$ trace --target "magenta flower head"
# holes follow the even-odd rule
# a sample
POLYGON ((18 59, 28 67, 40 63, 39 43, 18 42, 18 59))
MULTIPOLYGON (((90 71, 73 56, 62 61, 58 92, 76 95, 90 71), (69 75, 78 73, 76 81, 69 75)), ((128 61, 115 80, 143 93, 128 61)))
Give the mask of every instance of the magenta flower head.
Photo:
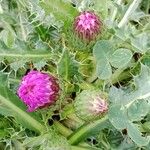
POLYGON ((95 39, 97 35, 101 32, 101 29, 102 23, 97 15, 93 12, 88 11, 86 12, 79 13, 81 14, 75 18, 74 25, 74 29, 77 34, 79 37, 80 38, 89 42, 95 39))
POLYGON ((57 79, 53 76, 45 73, 41 73, 40 71, 30 71, 29 73, 22 78, 22 81, 17 91, 18 95, 22 101, 26 104, 28 108, 27 111, 31 112, 36 110, 36 109, 44 107, 50 105, 56 101, 59 95, 59 87, 57 79))
POLYGON ((85 90, 83 91, 76 97, 74 105, 75 111, 77 115, 77 116, 86 121, 86 120, 90 120, 102 115, 103 114, 106 112, 107 112, 108 108, 108 104, 106 99, 106 95, 105 95, 102 93, 98 91, 94 90, 85 90))

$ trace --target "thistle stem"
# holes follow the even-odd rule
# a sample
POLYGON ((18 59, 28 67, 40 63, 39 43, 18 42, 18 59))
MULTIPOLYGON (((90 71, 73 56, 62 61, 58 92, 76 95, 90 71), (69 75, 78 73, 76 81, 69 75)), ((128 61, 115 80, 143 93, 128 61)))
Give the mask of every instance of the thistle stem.
POLYGON ((83 124, 85 122, 79 118, 74 114, 73 113, 69 115, 68 118, 72 119, 80 124, 83 124))
POLYGON ((119 22, 118 27, 121 28, 122 27, 128 22, 129 18, 134 11, 136 10, 139 5, 141 1, 142 0, 133 0, 133 1, 126 12, 121 21, 119 22))
POLYGON ((97 148, 90 147, 88 146, 89 147, 76 146, 71 146, 71 150, 100 150, 97 148))
MULTIPOLYGON (((116 17, 117 13, 117 8, 115 8, 112 13, 112 19, 110 20, 114 21, 116 17)), ((117 0, 116 3, 118 5, 120 5, 122 2, 122 0, 117 0)))
POLYGON ((54 124, 54 126, 58 131, 60 133, 64 136, 67 137, 72 134, 72 130, 69 129, 59 122, 57 121, 55 121, 54 124))
POLYGON ((77 144, 92 134, 93 134, 105 128, 108 122, 108 117, 106 114, 106 116, 98 120, 92 121, 93 122, 88 122, 84 124, 68 137, 68 141, 71 145, 75 145, 77 144))
POLYGON ((146 122, 142 125, 142 127, 146 132, 150 133, 150 121, 146 122))
MULTIPOLYGON (((63 125, 63 124, 57 121, 54 122, 54 127, 56 128, 59 133, 66 137, 70 136, 70 135, 74 132, 63 125)), ((86 143, 82 142, 78 145, 82 146, 82 147, 83 150, 84 150, 88 149, 86 150, 91 150, 93 149, 89 149, 89 147, 90 146, 86 143), (83 147, 88 147, 88 148, 85 149, 85 148, 83 147)), ((80 147, 72 147, 72 150, 79 150, 77 149, 82 148, 80 147)))
POLYGON ((131 76, 129 71, 122 72, 125 70, 125 66, 124 68, 117 69, 114 73, 111 78, 107 83, 106 81, 106 84, 110 82, 112 83, 110 84, 114 84, 125 79, 130 77, 131 76))

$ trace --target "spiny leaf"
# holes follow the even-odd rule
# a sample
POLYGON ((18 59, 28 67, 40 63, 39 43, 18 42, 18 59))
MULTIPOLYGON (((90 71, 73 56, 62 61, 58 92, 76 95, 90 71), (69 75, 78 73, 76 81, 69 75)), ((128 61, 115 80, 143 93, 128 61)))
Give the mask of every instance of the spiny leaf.
POLYGON ((142 64, 141 67, 141 73, 139 75, 134 77, 135 86, 137 90, 131 94, 132 99, 145 99, 150 97, 150 89, 149 91, 150 87, 150 68, 142 64))
POLYGON ((148 113, 150 108, 150 104, 145 100, 138 100, 136 101, 130 105, 130 107, 128 109, 128 116, 131 121, 139 121, 143 119, 145 115, 146 116, 148 113))
POLYGON ((147 137, 143 137, 142 138, 141 133, 136 125, 130 122, 130 123, 127 124, 127 129, 129 137, 139 146, 145 146, 149 143, 150 139, 150 137, 145 138, 147 137))
POLYGON ((109 108, 109 114, 108 116, 110 121, 115 128, 121 130, 121 129, 125 129, 127 127, 128 121, 127 115, 126 112, 126 108, 119 104, 117 104, 119 105, 115 104, 109 108))
POLYGON ((64 139, 66 138, 62 136, 57 134, 57 132, 56 132, 51 129, 48 133, 41 135, 37 137, 26 138, 23 144, 25 146, 31 148, 35 148, 40 146, 40 149, 45 150, 57 150, 59 149, 64 150, 68 150, 70 149, 66 139, 64 139))
POLYGON ((122 104, 127 106, 128 107, 137 100, 141 99, 145 99, 145 100, 150 97, 150 69, 146 66, 142 64, 141 67, 141 73, 138 75, 134 77, 134 84, 136 89, 131 91, 132 90, 124 91, 122 89, 118 89, 113 87, 110 89, 110 95, 112 100, 113 98, 115 103, 119 102, 119 98, 117 98, 117 100, 116 102, 115 98, 116 100, 115 95, 112 94, 112 92, 118 93, 118 96, 116 96, 121 98, 120 99, 122 104))
POLYGON ((58 64, 58 69, 57 67, 58 71, 58 74, 66 80, 71 80, 69 79, 73 78, 74 75, 78 73, 78 65, 73 56, 71 56, 71 55, 68 50, 68 49, 65 48, 63 51, 62 58, 61 56, 60 60, 58 64))
POLYGON ((141 74, 135 77, 134 76, 135 88, 136 86, 135 90, 127 89, 126 87, 126 90, 118 89, 114 87, 112 87, 109 94, 109 98, 112 103, 111 104, 109 110, 109 119, 112 124, 116 128, 120 130, 121 129, 126 128, 128 132, 129 137, 138 145, 140 146, 144 146, 147 145, 150 139, 149 137, 142 137, 140 132, 137 127, 137 125, 132 123, 132 122, 137 121, 139 121, 143 119, 143 117, 147 115, 149 111, 150 107, 149 99, 150 95, 149 93, 150 85, 150 70, 147 66, 141 65, 141 74))
POLYGON ((16 35, 13 35, 10 31, 6 30, 2 30, 0 33, 0 39, 4 41, 5 44, 9 47, 10 47, 14 44, 15 36, 16 35))
POLYGON ((140 53, 144 53, 148 51, 149 49, 150 51, 150 43, 149 45, 150 41, 150 32, 145 32, 141 33, 137 35, 132 38, 131 39, 131 44, 135 47, 136 47, 135 51, 140 53))
POLYGON ((45 59, 51 58, 49 57, 51 56, 49 51, 47 50, 35 50, 27 49, 29 50, 23 49, 11 49, 5 46, 4 43, 0 42, 0 61, 3 61, 4 58, 8 59, 8 61, 11 60, 16 60, 14 61, 19 60, 26 59, 27 61, 32 60, 37 60, 37 59, 39 60, 44 58, 45 59))
POLYGON ((123 96, 124 94, 125 96, 125 92, 121 89, 119 89, 114 86, 113 85, 110 89, 109 94, 109 101, 115 104, 121 104, 123 96))
POLYGON ((44 9, 47 14, 52 13, 53 13, 57 20, 59 20, 64 21, 66 26, 70 24, 71 24, 71 23, 76 15, 77 15, 78 12, 77 11, 70 3, 66 2, 65 2, 62 0, 54 0, 56 1, 48 0, 43 0, 40 4, 43 9, 44 9))
POLYGON ((19 42, 17 47, 13 48, 8 48, 1 40, 0 43, 0 62, 3 62, 4 59, 8 59, 7 60, 10 64, 11 69, 14 69, 12 70, 17 71, 19 68, 24 67, 26 62, 30 62, 32 61, 38 68, 36 69, 42 69, 39 67, 43 67, 46 62, 46 61, 50 59, 52 55, 49 50, 45 49, 34 49, 34 50, 29 48, 23 43, 21 43, 19 42))

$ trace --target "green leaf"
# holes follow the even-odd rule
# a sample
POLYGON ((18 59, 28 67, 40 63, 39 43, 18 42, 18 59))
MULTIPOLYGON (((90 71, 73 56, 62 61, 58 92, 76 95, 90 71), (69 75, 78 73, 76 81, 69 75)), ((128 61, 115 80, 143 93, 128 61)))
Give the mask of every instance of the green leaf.
POLYGON ((142 32, 144 33, 141 33, 137 35, 133 38, 131 38, 131 43, 135 48, 136 46, 136 50, 135 51, 140 53, 144 53, 148 51, 149 49, 150 51, 150 43, 149 45, 150 41, 150 33, 149 32, 145 33, 147 32, 142 32))
POLYGON ((145 122, 143 125, 142 123, 142 127, 143 127, 145 131, 150 133, 150 121, 145 122))
POLYGON ((34 67, 38 70, 39 70, 47 64, 46 61, 42 60, 43 61, 40 61, 36 63, 34 63, 34 67))
POLYGON ((114 50, 113 46, 111 42, 107 40, 101 40, 97 42, 96 43, 93 48, 93 54, 96 60, 98 61, 99 60, 108 59, 112 54, 114 50))
POLYGON ((11 63, 10 62, 10 67, 15 71, 17 71, 19 68, 24 67, 25 67, 26 60, 18 60, 20 61, 15 61, 11 63))
POLYGON ((133 100, 138 99, 145 99, 150 97, 150 89, 149 91, 150 87, 150 68, 142 64, 141 67, 141 73, 137 76, 134 77, 135 87, 136 87, 136 91, 131 94, 131 97, 133 100))
MULTIPOLYGON (((120 96, 120 97, 122 104, 123 105, 129 108, 131 104, 137 101, 138 100, 143 99, 149 101, 150 93, 150 70, 147 66, 141 65, 141 73, 138 75, 134 77, 134 80, 135 90, 132 90, 128 88, 127 87, 126 91, 122 91, 124 92, 123 96, 121 93, 120 96)), ((113 98, 115 99, 114 96, 113 98)))
POLYGON ((147 66, 150 67, 150 55, 145 55, 144 57, 143 55, 142 63, 147 66))
POLYGON ((27 59, 28 61, 32 59, 35 60, 39 60, 44 58, 47 59, 51 57, 49 56, 51 56, 49 52, 37 50, 38 51, 24 52, 26 51, 19 52, 14 50, 14 52, 12 49, 12 51, 8 49, 7 51, 3 51, 1 48, 0 53, 0 59, 1 61, 5 58, 9 59, 7 60, 11 59, 11 60, 16 58, 16 59, 20 60, 23 59, 27 59))
POLYGON ((9 47, 10 47, 14 44, 15 36, 15 35, 11 33, 11 32, 7 30, 4 30, 0 32, 0 39, 4 41, 5 44, 9 47))
POLYGON ((8 131, 4 129, 0 129, 0 139, 1 141, 4 137, 9 135, 8 131))
POLYGON ((8 78, 7 74, 1 73, 0 71, 0 80, 1 86, 5 86, 7 83, 7 78, 8 80, 7 76, 8 78))
POLYGON ((141 18, 146 17, 146 14, 143 12, 139 10, 136 10, 135 12, 130 15, 130 20, 135 20, 133 21, 139 22, 141 18))
POLYGON ((39 120, 41 120, 34 114, 36 113, 27 113, 26 111, 26 107, 16 95, 12 92, 5 86, 4 87, 2 82, 0 86, 0 107, 1 105, 0 113, 4 115, 7 115, 15 117, 18 121, 20 123, 24 126, 35 131, 39 132, 39 133, 44 131, 45 130, 44 127, 39 120))
POLYGON ((121 68, 127 65, 130 61, 132 57, 132 52, 130 50, 121 48, 119 49, 118 49, 114 52, 110 58, 111 65, 117 68, 121 68))
POLYGON ((127 124, 127 129, 129 137, 139 146, 141 147, 142 146, 146 146, 150 141, 150 137, 145 138, 147 137, 142 137, 140 132, 137 126, 137 125, 134 124, 130 122, 130 123, 127 124))
POLYGON ((106 114, 103 118, 96 120, 91 121, 93 122, 87 122, 85 123, 74 132, 68 137, 68 140, 71 145, 75 145, 77 144, 88 137, 95 134, 99 133, 100 131, 101 130, 105 128, 107 128, 108 124, 109 124, 108 117, 106 114))
POLYGON ((109 98, 111 105, 109 109, 109 114, 108 112, 109 119, 112 124, 115 128, 120 130, 126 128, 127 128, 128 134, 131 139, 139 146, 143 146, 147 145, 149 141, 149 137, 142 137, 140 132, 137 127, 137 125, 132 123, 132 122, 136 121, 140 121, 149 113, 150 107, 150 95, 149 91, 150 87, 150 70, 147 66, 141 65, 141 72, 139 76, 134 77, 134 80, 135 90, 125 87, 126 90, 118 89, 114 87, 113 87, 110 89, 109 98))
POLYGON ((99 60, 96 66, 96 73, 99 78, 105 80, 105 79, 109 79, 110 78, 112 74, 112 70, 110 65, 108 61, 103 59, 104 60, 99 60))
POLYGON ((45 49, 31 49, 26 46, 25 43, 18 42, 16 47, 14 48, 8 48, 1 40, 0 42, 0 61, 1 63, 4 59, 8 59, 7 60, 10 64, 11 69, 15 70, 16 71, 20 68, 25 66, 25 63, 31 61, 35 63, 37 62, 41 64, 43 64, 39 66, 37 63, 36 65, 38 68, 43 65, 44 62, 45 64, 45 61, 50 59, 52 55, 49 50, 45 49))
POLYGON ((143 100, 139 100, 131 104, 129 108, 128 109, 128 116, 131 121, 139 121, 143 119, 148 113, 150 108, 150 106, 147 101, 143 100))
POLYGON ((4 115, 5 116, 12 116, 12 111, 8 108, 6 106, 2 105, 1 101, 0 104, 1 105, 0 108, 0 114, 4 115))
POLYGON ((110 121, 115 128, 121 130, 121 129, 125 129, 127 127, 128 121, 128 120, 125 107, 124 107, 120 105, 116 105, 118 104, 111 106, 109 109, 109 111, 108 116, 110 121))
POLYGON ((58 69, 57 67, 58 71, 58 74, 66 80, 71 80, 69 79, 73 78, 74 75, 77 74, 78 70, 78 65, 73 56, 69 53, 68 49, 65 48, 63 51, 63 53, 61 57, 59 62, 58 63, 58 69))
POLYGON ((131 35, 136 33, 137 31, 134 25, 133 27, 130 23, 128 26, 124 26, 121 28, 114 28, 115 32, 115 35, 124 41, 126 41, 126 40, 131 38, 131 35))
POLYGON ((101 2, 98 1, 100 0, 96 0, 92 1, 94 2, 94 10, 98 11, 105 17, 107 17, 108 13, 108 0, 101 0, 101 2))
POLYGON ((16 139, 12 140, 13 146, 14 144, 14 149, 19 150, 26 150, 26 149, 23 145, 19 140, 14 140, 16 139))
POLYGON ((96 68, 97 72, 97 76, 101 79, 109 79, 112 73, 112 71, 111 67, 109 63, 109 59, 111 55, 113 52, 113 46, 111 42, 106 40, 103 40, 99 41, 94 45, 93 50, 93 54, 96 60, 97 64, 96 68))
POLYGON ((45 140, 47 140, 47 136, 50 136, 50 134, 43 134, 45 135, 41 135, 36 137, 32 137, 26 138, 23 144, 24 145, 26 146, 24 147, 33 147, 31 148, 36 147, 40 145, 44 144, 45 140))
POLYGON ((75 17, 78 13, 76 9, 77 8, 75 8, 70 4, 72 3, 67 2, 62 1, 64 0, 57 0, 53 1, 49 0, 44 0, 40 2, 40 6, 44 9, 47 14, 52 13, 53 13, 56 19, 60 21, 64 21, 66 26, 69 26, 67 25, 71 24, 75 17))
POLYGON ((26 138, 23 144, 24 146, 29 148, 34 149, 38 148, 40 145, 40 149, 43 150, 60 150, 58 149, 65 150, 69 150, 70 148, 69 149, 69 144, 67 142, 66 138, 58 134, 56 131, 50 130, 48 133, 41 135, 37 137, 34 137, 26 138))
POLYGON ((109 101, 116 104, 121 104, 123 96, 124 96, 125 92, 121 89, 115 88, 117 87, 112 86, 110 89, 109 94, 109 101))

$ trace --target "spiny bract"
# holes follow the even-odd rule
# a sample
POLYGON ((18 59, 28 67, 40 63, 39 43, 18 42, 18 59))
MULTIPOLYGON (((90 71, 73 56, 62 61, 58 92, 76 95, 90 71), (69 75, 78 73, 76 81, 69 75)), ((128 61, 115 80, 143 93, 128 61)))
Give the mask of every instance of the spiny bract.
POLYGON ((101 23, 100 19, 94 12, 86 11, 87 12, 82 12, 80 15, 75 18, 74 25, 74 29, 77 34, 79 37, 80 38, 89 42, 95 39, 96 37, 101 31, 102 21, 101 23))
POLYGON ((108 110, 108 104, 105 97, 106 97, 105 95, 98 91, 94 90, 85 90, 83 91, 76 97, 74 107, 75 105, 75 111, 78 117, 79 117, 84 120, 88 120, 93 119, 98 116, 99 116, 104 113, 108 110))

